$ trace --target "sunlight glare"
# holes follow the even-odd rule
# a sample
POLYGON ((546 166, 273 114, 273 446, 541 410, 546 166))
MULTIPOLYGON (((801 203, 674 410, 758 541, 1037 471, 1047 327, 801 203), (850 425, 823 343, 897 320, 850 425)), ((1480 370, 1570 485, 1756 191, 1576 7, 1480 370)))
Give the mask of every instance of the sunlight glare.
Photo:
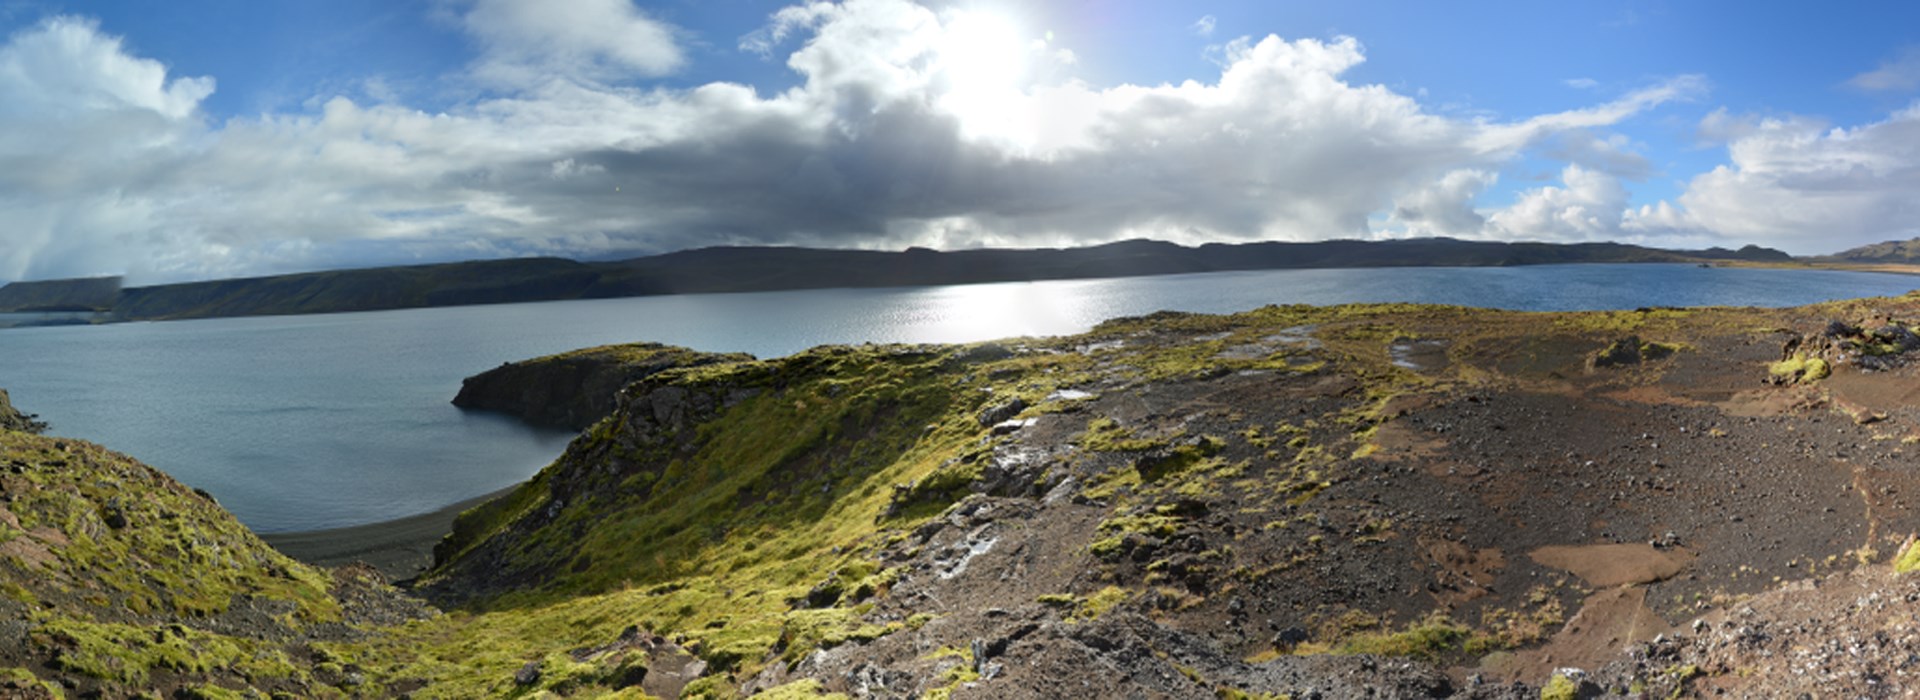
POLYGON ((947 91, 940 101, 942 107, 957 117, 963 130, 971 136, 1003 139, 1015 143, 1023 143, 1026 130, 1022 128, 1023 83, 1028 67, 1029 42, 1022 39, 1022 31, 1013 21, 1003 15, 980 11, 969 11, 954 15, 947 23, 945 36, 939 50, 941 69, 947 79, 947 91))

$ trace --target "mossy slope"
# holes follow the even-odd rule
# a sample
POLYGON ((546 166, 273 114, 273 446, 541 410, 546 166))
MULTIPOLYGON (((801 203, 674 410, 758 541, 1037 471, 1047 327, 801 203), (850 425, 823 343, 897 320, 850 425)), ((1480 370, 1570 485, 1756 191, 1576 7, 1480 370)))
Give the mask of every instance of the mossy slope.
POLYGON ((139 690, 250 688, 309 696, 340 695, 347 691, 330 684, 349 681, 341 667, 323 668, 316 647, 364 635, 354 624, 372 599, 400 600, 396 592, 351 570, 332 574, 292 561, 270 548, 209 498, 140 463, 89 443, 0 430, 0 621, 0 667, 16 666, 56 687, 117 697, 139 690), (346 607, 334 593, 351 589, 369 598, 346 607))

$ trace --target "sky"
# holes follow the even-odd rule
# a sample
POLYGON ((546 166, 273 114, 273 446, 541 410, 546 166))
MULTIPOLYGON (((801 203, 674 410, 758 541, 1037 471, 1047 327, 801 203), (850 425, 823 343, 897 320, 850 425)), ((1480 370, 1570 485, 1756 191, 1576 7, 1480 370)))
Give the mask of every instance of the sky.
POLYGON ((120 274, 137 284, 337 268, 541 255, 603 260, 717 245, 791 245, 875 249, 1075 246, 1142 237, 1186 243, 1447 236, 1471 240, 1619 241, 1667 247, 1764 245, 1806 255, 1920 235, 1920 4, 1632 1, 1515 2, 849 0, 838 2, 559 0, 0 0, 0 281, 120 274))

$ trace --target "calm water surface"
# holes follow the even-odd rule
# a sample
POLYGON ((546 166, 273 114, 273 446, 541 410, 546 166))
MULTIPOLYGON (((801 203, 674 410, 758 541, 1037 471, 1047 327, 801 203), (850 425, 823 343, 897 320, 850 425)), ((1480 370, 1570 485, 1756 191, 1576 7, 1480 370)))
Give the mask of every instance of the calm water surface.
POLYGON ((465 412, 448 405, 462 378, 507 361, 599 344, 648 340, 712 351, 743 351, 771 358, 825 343, 966 341, 1080 332, 1105 319, 1160 311, 1235 312, 1268 304, 1414 301, 1528 310, 1566 310, 1705 305, 1788 306, 1840 298, 1901 294, 1920 287, 1920 278, 1874 273, 1706 268, 1682 265, 1567 265, 1526 267, 1277 271, 960 286, 681 296, 78 327, 22 328, 0 331, 0 388, 10 389, 16 404, 52 423, 54 434, 88 439, 130 454, 216 496, 245 523, 264 533, 354 525, 428 511, 522 481, 558 454, 570 435, 532 429, 500 416, 465 412))

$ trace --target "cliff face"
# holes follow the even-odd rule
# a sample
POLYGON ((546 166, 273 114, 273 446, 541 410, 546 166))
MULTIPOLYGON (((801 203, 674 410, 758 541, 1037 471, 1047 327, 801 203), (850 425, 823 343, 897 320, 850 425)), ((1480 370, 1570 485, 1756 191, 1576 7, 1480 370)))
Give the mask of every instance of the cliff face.
POLYGON ((427 614, 424 605, 404 598, 369 572, 350 568, 328 573, 293 561, 272 550, 206 496, 132 459, 84 442, 0 429, 0 697, 129 696, 142 691, 208 698, 242 686, 305 697, 337 695, 364 678, 327 655, 329 646, 350 643, 380 628, 427 614))
POLYGON ((464 408, 497 411, 513 415, 538 425, 578 430, 589 427, 614 410, 616 393, 627 385, 668 369, 753 359, 745 354, 713 354, 650 343, 638 343, 590 348, 508 364, 465 379, 452 404, 464 408))

